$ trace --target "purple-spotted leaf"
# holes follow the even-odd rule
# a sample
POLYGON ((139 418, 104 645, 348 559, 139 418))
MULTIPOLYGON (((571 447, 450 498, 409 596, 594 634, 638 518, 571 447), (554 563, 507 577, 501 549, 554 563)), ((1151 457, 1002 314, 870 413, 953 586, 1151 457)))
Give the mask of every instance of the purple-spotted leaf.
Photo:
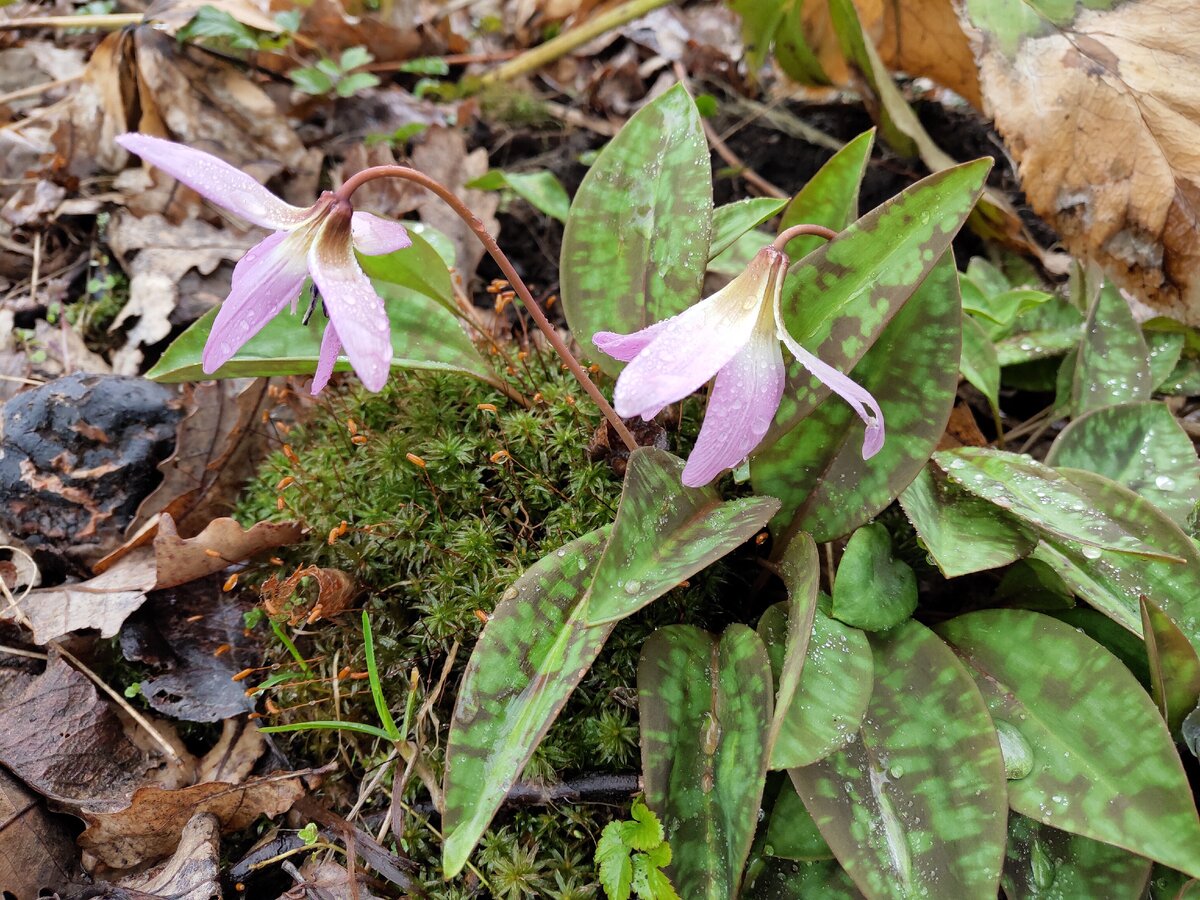
POLYGON ((891 537, 886 527, 878 523, 871 523, 856 530, 847 543, 837 571, 833 589, 831 610, 833 617, 854 627, 869 631, 884 631, 897 626, 910 618, 917 605, 917 583, 915 573, 906 563, 893 557, 891 537))
POLYGON ((1083 898, 1105 898, 1134 900, 1143 897, 1151 872, 1152 862, 1119 848, 1051 827, 1016 813, 1010 813, 1009 839, 1002 883, 1007 900, 1079 900, 1083 898))
POLYGON ((862 891, 873 900, 919 897, 951 900, 996 897, 1004 851, 1006 823, 1005 776, 998 739, 980 692, 953 652, 924 626, 911 621, 888 633, 870 637, 875 660, 876 684, 858 740, 819 763, 789 772, 804 803, 837 857, 862 891))
POLYGON ((810 535, 802 532, 789 544, 779 562, 779 572, 789 594, 789 602, 786 606, 786 624, 781 635, 776 633, 778 624, 764 632, 763 623, 759 622, 759 634, 766 644, 772 667, 776 692, 773 717, 767 741, 768 755, 772 761, 772 768, 785 768, 789 763, 779 763, 774 751, 800 685, 813 631, 817 605, 820 575, 817 548, 810 535))
POLYGON ((862 459, 863 423, 841 397, 828 397, 799 425, 774 444, 756 453, 751 460, 751 479, 757 492, 779 498, 784 504, 775 524, 809 531, 818 542, 832 540, 863 524, 893 501, 920 471, 941 438, 954 400, 958 377, 961 320, 956 275, 949 253, 903 305, 852 372, 852 377, 876 398, 887 422, 887 436, 883 448, 869 460, 862 459))
MULTIPOLYGON (((862 721, 871 695, 874 675, 872 653, 864 632, 830 618, 818 609, 812 621, 812 633, 797 688, 781 719, 781 725, 771 753, 771 769, 777 769, 808 765, 825 757, 852 741, 862 721)), ((785 653, 792 622, 786 603, 770 606, 760 619, 757 629, 766 646, 777 681, 783 681, 785 653)))
MULTIPOLYGON (((873 128, 857 137, 829 158, 788 204, 782 216, 779 231, 801 223, 821 225, 840 232, 857 218, 861 182, 871 155, 875 133, 873 128)), ((808 235, 791 239, 785 249, 792 260, 799 260, 823 244, 824 240, 817 236, 808 235)))
POLYGON ((1140 327, 1134 319, 1130 308, 1114 284, 1110 281, 1103 284, 1092 299, 1071 374, 1069 412, 1073 417, 1117 403, 1149 400, 1154 387, 1149 366, 1149 353, 1140 327))
POLYGON ((898 499, 926 548, 943 574, 948 578, 1001 567, 1023 558, 1035 548, 1037 539, 1033 531, 991 503, 966 491, 949 480, 936 465, 926 465, 898 499))
POLYGON ((796 791, 789 778, 784 778, 772 808, 763 849, 765 854, 776 857, 806 862, 833 858, 833 853, 796 791))
POLYGON ((713 229, 711 245, 709 250, 710 260, 717 257, 745 234, 778 213, 786 204, 786 200, 774 198, 762 197, 745 199, 717 207, 713 212, 713 229))
POLYGON ((1071 422, 1057 437, 1046 457, 1047 465, 1089 470, 1118 482, 1150 500, 1179 526, 1185 527, 1200 497, 1200 460, 1191 439, 1165 404, 1148 401, 1115 405, 1095 410, 1071 422))
POLYGON ((1200 825, 1184 771, 1164 721, 1133 675, 1108 651, 1067 624, 1033 611, 996 609, 970 613, 940 624, 936 630, 973 673, 993 717, 1009 723, 1029 746, 1033 764, 1028 776, 1007 783, 1011 809, 1054 827, 1120 847, 1193 874, 1200 872, 1200 825))
POLYGON ((575 687, 587 672, 616 623, 750 538, 778 507, 769 497, 722 502, 712 489, 685 489, 680 481, 683 462, 662 451, 643 447, 632 453, 615 524, 578 539, 536 563, 501 597, 467 664, 452 720, 446 755, 443 861, 448 877, 460 871, 491 818, 575 687))
POLYGON ((644 645, 638 671, 638 683, 644 789, 648 805, 661 817, 674 856, 668 873, 681 896, 694 900, 730 900, 735 896, 756 827, 767 768, 766 737, 772 714, 772 678, 766 651, 759 637, 744 625, 734 624, 719 638, 693 626, 671 625, 654 633, 644 645))
POLYGON ((1137 528, 1095 505, 1089 492, 1062 473, 1027 456, 988 448, 965 447, 936 453, 932 459, 956 484, 1006 511, 1025 524, 1043 534, 1104 550, 1155 557, 1180 558, 1146 542, 1137 528))
POLYGON ((1153 696, 1172 734, 1178 736, 1183 719, 1200 704, 1200 658, 1185 634, 1158 606, 1143 596, 1141 600, 1141 613, 1153 696))
MULTIPOLYGON (((975 204, 992 161, 985 158, 957 166, 929 176, 857 220, 834 239, 818 247, 793 266, 783 287, 782 311, 785 324, 794 338, 826 363, 845 373, 855 368, 886 327, 940 261, 951 273, 940 277, 941 290, 946 290, 950 277, 955 278, 953 290, 956 317, 960 308, 953 259, 943 262, 943 255, 975 204)), ((789 361, 787 387, 765 445, 790 431, 828 396, 831 391, 794 361, 789 361)), ((954 372, 959 364, 957 317, 954 324, 954 372)), ((919 363, 919 357, 904 357, 906 363, 919 363)))
MULTIPOLYGON (((712 181, 708 143, 694 102, 682 85, 676 85, 640 109, 602 151, 579 186, 568 216, 561 249, 560 288, 563 308, 573 335, 582 347, 592 348, 592 335, 603 330, 628 334, 683 311, 699 299, 710 248, 712 217, 712 181)), ((597 363, 611 375, 620 371, 622 364, 603 353, 594 354, 597 363)))

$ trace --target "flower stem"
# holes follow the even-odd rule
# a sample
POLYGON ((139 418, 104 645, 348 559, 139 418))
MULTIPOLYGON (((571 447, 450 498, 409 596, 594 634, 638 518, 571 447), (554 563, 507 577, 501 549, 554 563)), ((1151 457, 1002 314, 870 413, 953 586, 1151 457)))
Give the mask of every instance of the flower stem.
POLYGON ((335 192, 340 199, 348 201, 354 191, 366 183, 377 178, 394 177, 413 182, 420 185, 443 200, 471 229, 494 260, 544 335, 586 392, 597 405, 630 451, 636 449, 638 444, 621 418, 612 407, 550 322, 505 254, 480 220, 460 198, 444 185, 418 170, 403 166, 386 165, 368 168, 353 175, 335 192))
POLYGON ((790 227, 781 232, 771 244, 778 250, 783 251, 791 240, 797 237, 805 235, 815 235, 831 241, 838 234, 833 230, 824 226, 813 224, 802 223, 790 227))

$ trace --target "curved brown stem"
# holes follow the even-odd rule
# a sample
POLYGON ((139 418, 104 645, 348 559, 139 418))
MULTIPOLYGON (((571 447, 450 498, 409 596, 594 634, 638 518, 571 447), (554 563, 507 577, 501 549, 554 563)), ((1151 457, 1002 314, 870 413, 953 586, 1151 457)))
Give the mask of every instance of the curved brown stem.
POLYGON ((544 335, 586 392, 597 405, 630 451, 636 449, 638 444, 621 418, 611 406, 549 321, 506 255, 478 217, 453 192, 436 180, 415 169, 403 166, 389 165, 369 168, 354 174, 335 192, 340 199, 347 200, 362 185, 377 178, 392 177, 410 181, 420 185, 443 200, 471 229, 496 263, 544 335))
POLYGON ((837 232, 824 226, 813 224, 802 223, 790 227, 781 232, 772 243, 772 246, 779 250, 783 251, 791 240, 797 237, 805 235, 815 235, 830 240, 836 237, 837 232))

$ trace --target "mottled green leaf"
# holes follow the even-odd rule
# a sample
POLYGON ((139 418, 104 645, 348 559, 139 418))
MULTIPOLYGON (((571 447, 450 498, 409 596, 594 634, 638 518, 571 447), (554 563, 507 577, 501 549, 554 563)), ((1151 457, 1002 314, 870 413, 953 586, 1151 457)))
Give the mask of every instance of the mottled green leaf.
MULTIPOLYGON (((712 211, 712 187, 708 145, 696 107, 682 84, 674 86, 638 111, 599 155, 580 185, 567 220, 561 253, 560 282, 563 309, 576 340, 583 347, 592 347, 592 336, 598 331, 633 332, 676 314, 699 300, 710 246, 712 211)), ((595 354, 596 362, 610 374, 616 374, 622 365, 604 354, 595 354)))
POLYGON ((1200 658, 1185 634, 1158 606, 1144 596, 1140 599, 1144 638, 1147 652, 1153 696, 1172 734, 1177 735, 1184 718, 1200 704, 1200 658))
POLYGON ((631 454, 623 494, 610 538, 605 529, 581 538, 535 564, 504 595, 482 633, 467 666, 457 700, 446 753, 443 865, 449 877, 458 872, 536 747, 595 658, 617 621, 652 601, 749 538, 765 523, 777 504, 768 498, 751 498, 722 503, 712 489, 688 489, 679 482, 683 462, 662 451, 643 447, 631 454), (592 617, 593 607, 604 614, 592 617))
POLYGON ((778 502, 771 497, 750 497, 723 502, 713 488, 688 488, 681 485, 682 461, 659 449, 642 448, 632 453, 610 543, 597 568, 585 614, 589 625, 607 625, 626 617, 753 536, 778 507, 778 502))
POLYGON ((743 892, 744 900, 862 900, 863 896, 847 873, 834 861, 818 861, 805 863, 775 858, 769 858, 764 861, 763 870, 749 889, 743 892))
POLYGON ((997 357, 1002 367, 1007 367, 1037 360, 1061 356, 1078 345, 1084 320, 1079 311, 1061 297, 1054 298, 1018 317, 1009 333, 996 338, 997 357))
POLYGON ((829 396, 803 422, 771 447, 760 450, 751 459, 752 481, 757 491, 783 500, 783 508, 776 523, 809 531, 818 542, 829 541, 863 524, 894 500, 922 468, 942 435, 952 406, 958 379, 961 316, 953 261, 948 254, 895 316, 851 374, 855 381, 874 395, 886 419, 887 435, 883 449, 868 461, 862 458, 863 423, 841 397, 829 396))
MULTIPOLYGON (((1145 645, 1140 636, 1128 630, 1112 618, 1097 610, 1086 606, 1076 606, 1069 608, 1048 611, 1053 617, 1069 625, 1099 644, 1119 659, 1148 693, 1151 689, 1151 681, 1145 645)), ((1032 559, 1028 562, 1038 563, 1042 561, 1032 559)))
MULTIPOLYGON (((829 85, 831 81, 814 50, 810 45, 805 34, 804 13, 805 3, 801 0, 792 0, 779 23, 775 38, 774 50, 776 61, 785 74, 799 83, 811 85, 829 85)), ((761 4, 763 0, 749 0, 761 4)))
POLYGON ((799 861, 812 861, 833 858, 833 853, 808 812, 789 778, 783 778, 779 792, 771 811, 763 852, 771 856, 799 861))
POLYGON ((1149 399, 1154 386, 1149 369, 1149 354, 1139 326, 1133 318, 1130 308, 1114 284, 1109 280, 1098 291, 1090 306, 1072 375, 1069 410, 1074 417, 1116 403, 1124 403, 1149 399))
POLYGON ((926 548, 943 574, 948 578, 1001 567, 1024 557, 1037 545, 1036 535, 1026 526, 991 503, 966 491, 949 480, 937 466, 927 465, 899 497, 900 503, 926 548))
POLYGON ((995 897, 1004 853, 1006 821, 1005 777, 999 743, 981 694, 952 651, 924 626, 911 621, 889 633, 870 637, 875 659, 876 684, 859 739, 819 764, 789 771, 802 799, 837 857, 863 892, 873 899, 920 897, 953 900, 995 897))
MULTIPOLYGON (((771 767, 776 769, 807 765, 819 760, 853 740, 865 713, 873 685, 873 659, 865 633, 833 619, 818 610, 815 614, 804 666, 792 701, 788 706, 771 755, 771 767)), ((766 645, 776 679, 782 680, 786 646, 791 622, 787 605, 780 603, 768 608, 758 622, 758 631, 766 645)))
POLYGON ((1149 362, 1151 383, 1157 391, 1165 382, 1166 384, 1178 364, 1182 355, 1186 340, 1184 334, 1152 330, 1143 325, 1143 335, 1146 341, 1149 354, 1149 362))
POLYGON ((800 685, 813 631, 817 606, 820 575, 817 548, 810 535, 802 532, 790 542, 779 562, 779 572, 789 595, 786 616, 786 628, 782 637, 769 628, 764 632, 762 620, 759 625, 759 632, 767 647, 772 666, 776 692, 773 717, 767 740, 768 753, 773 770, 796 764, 789 759, 790 740, 786 739, 784 752, 777 754, 775 749, 800 685))
MULTIPOLYGON (((950 270, 937 279, 943 292, 954 278, 954 334, 959 333, 959 301, 953 261, 941 262, 944 252, 974 206, 992 161, 988 159, 967 163, 929 176, 851 224, 836 238, 820 246, 793 266, 783 286, 782 313, 786 326, 797 342, 843 373, 852 370, 939 262, 950 270)), ((831 392, 796 362, 789 359, 787 387, 766 442, 775 440, 805 418, 831 392)), ((954 371, 958 363, 958 340, 955 336, 954 371)))
POLYGON ((1081 900, 1085 898, 1104 898, 1108 900, 1140 900, 1147 886, 1152 866, 1151 861, 1119 848, 1051 827, 1013 812, 1009 822, 1009 840, 1002 882, 1007 900, 1081 900))
POLYGON ((858 528, 849 539, 838 567, 832 593, 832 616, 844 623, 868 631, 885 631, 906 621, 917 608, 917 585, 915 573, 906 563, 893 557, 891 537, 885 525, 874 523, 858 528))
POLYGON ((960 364, 960 372, 965 379, 982 393, 994 410, 999 407, 1000 365, 995 346, 984 330, 971 315, 963 315, 962 346, 960 364))
POLYGON ((935 453, 932 460, 959 486, 1001 508, 1039 532, 1092 547, 1155 557, 1172 556, 1145 542, 1139 533, 1127 523, 1095 506, 1088 491, 1052 468, 1020 454, 986 448, 964 447, 935 453))
POLYGON ((682 896, 696 900, 727 900, 735 896, 757 823, 767 764, 766 734, 772 715, 772 678, 765 648, 753 630, 735 623, 720 638, 691 626, 669 626, 654 633, 643 647, 638 676, 644 790, 648 803, 662 818, 673 853, 670 877, 682 896))
POLYGON ((1027 777, 1008 783, 1009 803, 1014 810, 1048 825, 1123 848, 1191 873, 1200 872, 1200 825, 1185 774, 1167 729, 1148 695, 1120 662, 1095 642, 1054 618, 1025 610, 986 610, 961 616, 939 625, 937 631, 973 673, 993 715, 1015 725, 1032 749, 1035 767, 1027 777))
POLYGON ((985 258, 976 256, 969 259, 966 271, 966 277, 979 288, 984 297, 991 297, 1005 292, 1011 289, 1013 285, 1003 271, 994 264, 985 258))
MULTIPOLYGON (((201 355, 218 310, 212 309, 193 324, 171 344, 146 377, 167 383, 212 378, 259 377, 278 375, 311 375, 316 368, 326 318, 316 313, 306 327, 299 316, 281 312, 212 375, 201 370, 201 355)), ((494 384, 498 378, 471 342, 458 319, 439 303, 413 288, 378 280, 374 285, 382 298, 390 321, 394 369, 421 369, 460 372, 494 384)), ((344 357, 335 365, 335 371, 350 371, 350 364, 344 357)))
POLYGON ((1027 289, 1006 290, 994 295, 988 296, 974 282, 970 282, 973 289, 963 286, 963 307, 965 311, 985 317, 993 323, 1002 326, 1011 325, 1018 316, 1053 299, 1053 295, 1045 292, 1027 289))
POLYGON ((1200 396, 1200 358, 1183 356, 1165 381, 1159 388, 1162 393, 1174 396, 1183 396, 1187 397, 1200 396))
MULTIPOLYGON (((786 204, 785 200, 774 198, 748 198, 718 207, 713 212, 713 229, 712 240, 709 252, 710 259, 718 256, 748 232, 777 214, 786 204)), ((761 246, 765 246, 771 241, 766 238, 761 246)))
POLYGON ((1163 558, 1137 557, 1045 536, 1033 556, 1049 564, 1079 596, 1138 636, 1142 635, 1139 599, 1144 594, 1169 615, 1194 645, 1200 648, 1200 554, 1195 543, 1149 501, 1104 477, 1083 470, 1059 470, 1084 492, 1087 503, 1109 518, 1123 523, 1163 558))
MULTIPOLYGON (((848 143, 823 164, 789 203, 782 216, 779 232, 798 224, 817 224, 840 232, 857 218, 860 185, 870 159, 875 133, 873 128, 848 143)), ((823 244, 825 240, 817 236, 800 236, 789 241, 785 249, 792 260, 799 260, 823 244)))
POLYGON ((1111 406, 1093 411, 1071 422, 1060 434, 1051 447, 1046 458, 1047 465, 1085 469, 1105 476, 1135 491, 1152 502, 1178 525, 1185 526, 1200 497, 1200 461, 1190 438, 1164 403, 1146 401, 1111 406))

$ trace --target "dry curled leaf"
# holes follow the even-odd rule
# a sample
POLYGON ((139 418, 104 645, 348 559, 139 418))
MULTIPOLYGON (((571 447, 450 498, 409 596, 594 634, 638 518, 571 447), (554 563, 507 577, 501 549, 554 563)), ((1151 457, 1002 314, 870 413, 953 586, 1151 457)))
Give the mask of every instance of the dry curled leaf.
POLYGON ((980 67, 985 104, 1018 161, 1029 204, 1053 225, 1073 254, 1098 262, 1117 283, 1160 311, 1200 325, 1200 246, 1194 238, 1200 214, 1200 68, 1193 41, 1200 28, 1200 6, 1190 0, 1115 0, 1073 5, 1054 23, 1038 16, 1037 7, 1011 0, 990 4, 965 3, 962 8, 980 67))
POLYGON ((188 821, 197 814, 208 813, 217 818, 222 834, 247 828, 260 816, 273 817, 285 812, 306 793, 305 778, 324 773, 327 769, 275 773, 237 785, 221 782, 207 782, 176 790, 168 790, 153 786, 138 789, 126 808, 113 812, 83 814, 88 827, 79 837, 79 845, 109 869, 127 869, 148 862, 164 858, 173 852, 188 821))
POLYGON ((246 560, 264 551, 297 542, 304 531, 297 522, 259 522, 246 530, 233 518, 219 518, 212 521, 194 538, 180 539, 173 517, 165 512, 160 515, 154 547, 157 570, 156 587, 160 589, 181 585, 220 571, 232 564, 246 560))
POLYGON ((329 620, 346 609, 359 591, 359 585, 353 577, 341 570, 314 566, 299 567, 287 578, 280 580, 273 574, 266 579, 261 588, 264 608, 273 619, 285 616, 293 627, 306 620, 310 623, 323 619, 329 620), (292 602, 300 581, 308 577, 313 578, 318 586, 316 600, 292 602))
POLYGON ((144 872, 121 879, 119 885, 123 888, 140 891, 156 897, 168 897, 172 900, 212 900, 221 898, 219 846, 220 822, 216 816, 207 812, 198 812, 188 821, 179 838, 179 843, 171 857, 163 863, 144 872))

